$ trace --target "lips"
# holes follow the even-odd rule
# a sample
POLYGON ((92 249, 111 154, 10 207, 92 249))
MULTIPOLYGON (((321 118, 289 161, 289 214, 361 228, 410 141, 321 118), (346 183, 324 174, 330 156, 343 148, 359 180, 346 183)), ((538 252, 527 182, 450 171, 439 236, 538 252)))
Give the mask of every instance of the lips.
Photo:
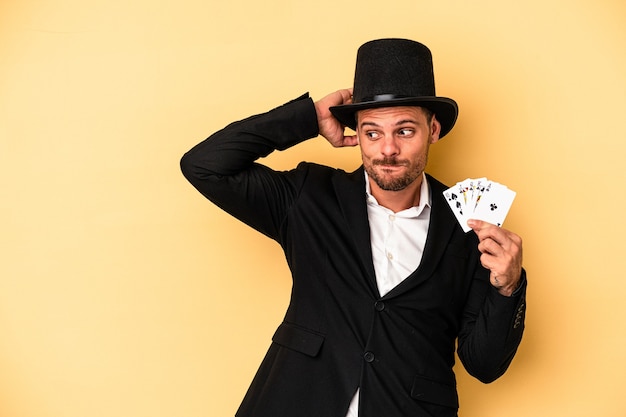
POLYGON ((405 167, 409 165, 409 162, 405 160, 400 160, 393 158, 383 158, 385 159, 372 160, 372 165, 376 166, 380 166, 384 168, 405 167))

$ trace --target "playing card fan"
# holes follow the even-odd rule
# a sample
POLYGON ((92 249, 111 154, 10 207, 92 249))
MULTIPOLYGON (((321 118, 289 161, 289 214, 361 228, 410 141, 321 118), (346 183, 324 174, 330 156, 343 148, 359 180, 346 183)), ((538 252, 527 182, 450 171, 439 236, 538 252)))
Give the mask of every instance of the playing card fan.
POLYGON ((516 193, 500 183, 483 178, 473 179, 468 178, 443 192, 444 196, 462 228, 466 232, 472 229, 466 224, 469 219, 473 219, 482 220, 498 226, 502 226, 516 195, 516 193))

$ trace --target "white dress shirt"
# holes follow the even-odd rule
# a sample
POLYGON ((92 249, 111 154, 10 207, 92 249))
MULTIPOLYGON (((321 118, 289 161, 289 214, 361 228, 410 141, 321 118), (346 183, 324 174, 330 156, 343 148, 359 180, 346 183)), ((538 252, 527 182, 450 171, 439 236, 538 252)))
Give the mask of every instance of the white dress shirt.
MULTIPOLYGON (((371 195, 371 190, 367 173, 365 173, 367 206, 370 231, 371 249, 379 294, 382 297, 414 272, 420 264, 429 227, 431 206, 431 198, 426 176, 422 174, 419 205, 396 213, 378 204, 377 200, 371 195)), ((346 417, 358 417, 359 389, 352 400, 346 417)))

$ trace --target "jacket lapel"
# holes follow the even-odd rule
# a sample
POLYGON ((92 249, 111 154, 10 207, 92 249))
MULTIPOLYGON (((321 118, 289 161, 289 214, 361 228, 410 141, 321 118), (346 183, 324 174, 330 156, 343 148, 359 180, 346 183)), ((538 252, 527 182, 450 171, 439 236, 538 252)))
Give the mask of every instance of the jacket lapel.
POLYGON ((378 292, 371 250, 369 222, 367 212, 364 171, 362 166, 360 168, 346 176, 338 176, 334 177, 333 182, 338 202, 345 220, 347 229, 352 237, 364 271, 366 271, 368 284, 376 295, 378 292))

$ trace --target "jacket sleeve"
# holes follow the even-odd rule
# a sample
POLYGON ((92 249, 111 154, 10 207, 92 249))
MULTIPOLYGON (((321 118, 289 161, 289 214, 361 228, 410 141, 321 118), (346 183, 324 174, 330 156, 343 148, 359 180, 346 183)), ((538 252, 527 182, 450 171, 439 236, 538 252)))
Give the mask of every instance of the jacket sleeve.
POLYGON ((182 158, 180 163, 183 174, 198 191, 222 209, 268 236, 277 240, 280 225, 297 194, 299 186, 306 175, 306 169, 295 169, 291 171, 278 172, 256 162, 259 158, 264 157, 276 150, 284 150, 294 145, 318 135, 317 117, 313 103, 308 94, 304 95, 266 113, 256 115, 234 123, 215 133, 188 151, 182 158))
POLYGON ((469 374, 486 383, 492 382, 504 374, 511 362, 521 341, 523 332, 526 307, 526 271, 522 270, 521 282, 520 286, 511 297, 502 296, 490 283, 488 279, 475 279, 469 295, 462 322, 457 352, 460 359, 469 374))

